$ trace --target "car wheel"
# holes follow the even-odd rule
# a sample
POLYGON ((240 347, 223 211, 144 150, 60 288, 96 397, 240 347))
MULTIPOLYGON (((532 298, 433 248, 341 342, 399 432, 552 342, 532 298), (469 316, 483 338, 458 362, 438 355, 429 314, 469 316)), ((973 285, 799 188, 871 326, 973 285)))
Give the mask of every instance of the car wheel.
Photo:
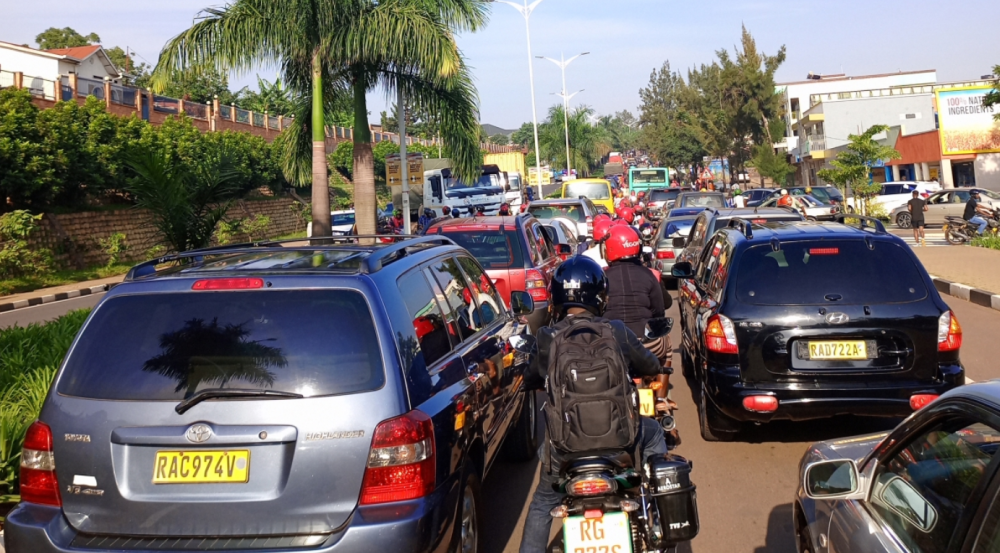
POLYGON ((896 216, 896 224, 901 228, 907 229, 911 227, 911 217, 910 213, 903 212, 896 216))
POLYGON ((698 412, 701 435, 704 440, 710 442, 727 442, 731 441, 735 438, 736 428, 729 429, 724 427, 738 427, 738 423, 729 419, 717 410, 708 399, 703 382, 699 387, 700 393, 699 392, 698 412))
POLYGON ((661 281, 661 287, 663 298, 664 305, 664 309, 670 309, 673 303, 673 299, 668 290, 666 285, 661 281))
POLYGON ((537 454, 538 445, 536 393, 530 389, 523 392, 526 396, 522 403, 521 412, 505 441, 504 448, 504 456, 509 460, 515 462, 525 462, 534 459, 537 454))
POLYGON ((680 349, 681 361, 681 367, 682 375, 687 379, 692 379, 694 375, 693 367, 690 358, 682 346, 680 349))
POLYGON ((817 220, 817 218, 813 216, 807 216, 806 219, 808 221, 816 222, 817 220))
POLYGON ((478 508, 480 496, 480 485, 478 477, 470 471, 463 486, 459 501, 455 532, 456 538, 452 552, 457 553, 477 553, 481 548, 481 537, 478 514, 478 508))
POLYGON ((795 514, 794 529, 796 540, 797 553, 813 553, 813 548, 806 523, 802 514, 799 508, 795 508, 795 514))

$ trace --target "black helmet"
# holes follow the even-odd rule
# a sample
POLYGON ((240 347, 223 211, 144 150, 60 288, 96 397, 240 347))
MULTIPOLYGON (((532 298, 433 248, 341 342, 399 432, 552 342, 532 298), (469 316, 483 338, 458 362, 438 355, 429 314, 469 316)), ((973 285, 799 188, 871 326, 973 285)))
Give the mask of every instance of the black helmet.
POLYGON ((428 217, 432 217, 434 216, 434 212, 432 209, 428 208, 424 208, 424 212, 423 210, 424 215, 428 217))
POLYGON ((608 290, 608 280, 600 265, 595 261, 588 257, 577 255, 565 261, 556 269, 551 282, 551 295, 553 307, 557 313, 564 313, 568 307, 579 307, 587 309, 596 315, 602 315, 605 310, 608 290))

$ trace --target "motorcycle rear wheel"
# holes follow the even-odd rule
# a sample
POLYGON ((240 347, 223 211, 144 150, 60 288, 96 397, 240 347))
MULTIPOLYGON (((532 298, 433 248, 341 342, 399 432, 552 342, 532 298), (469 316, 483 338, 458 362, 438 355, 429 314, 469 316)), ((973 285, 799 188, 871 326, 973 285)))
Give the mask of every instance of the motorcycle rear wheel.
POLYGON ((949 227, 945 229, 945 238, 949 244, 956 245, 960 245, 964 244, 967 240, 962 236, 956 233, 953 228, 949 227))

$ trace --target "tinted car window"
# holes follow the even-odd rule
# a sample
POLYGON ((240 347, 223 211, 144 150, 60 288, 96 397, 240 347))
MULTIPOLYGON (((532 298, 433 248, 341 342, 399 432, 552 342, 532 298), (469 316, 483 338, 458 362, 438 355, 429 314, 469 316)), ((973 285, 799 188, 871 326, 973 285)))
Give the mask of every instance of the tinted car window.
POLYGON ((476 324, 480 319, 476 313, 476 307, 471 290, 467 284, 461 271, 453 259, 447 259, 433 264, 430 271, 439 284, 445 298, 441 308, 445 309, 445 320, 451 334, 463 340, 468 338, 481 328, 482 324, 476 324))
POLYGON ((706 216, 703 215, 698 217, 691 230, 689 236, 688 244, 699 244, 703 242, 707 232, 708 223, 706 216))
POLYGON ((383 385, 385 377, 375 326, 365 298, 358 292, 341 290, 173 293, 111 297, 96 310, 68 360, 58 386, 59 394, 96 399, 119 400, 180 400, 209 389, 230 388, 270 390, 317 396, 352 393, 377 389, 383 385))
POLYGON ((664 201, 675 200, 679 194, 681 190, 676 189, 672 190, 653 190, 650 195, 650 202, 659 202, 664 201))
POLYGON ((769 243, 749 247, 741 257, 737 280, 737 296, 741 302, 760 305, 841 304, 879 304, 918 301, 928 296, 922 273, 909 256, 899 245, 883 241, 873 241, 871 250, 864 240, 826 240, 822 241, 783 242, 776 252, 769 243))
POLYGON ((681 198, 680 203, 677 207, 724 207, 724 202, 722 194, 711 194, 709 195, 687 195, 681 198))
POLYGON ((335 226, 354 225, 356 221, 355 220, 355 213, 349 213, 345 214, 332 214, 331 224, 335 226))
POLYGON ((487 326, 498 319, 503 319, 503 302, 489 278, 472 259, 462 256, 458 260, 468 280, 475 299, 480 309, 481 319, 476 322, 479 327, 487 326))
POLYGON ((445 324, 444 316, 423 271, 413 271, 398 279, 397 284, 410 315, 420 348, 423 354, 425 363, 428 367, 433 364, 451 351, 451 344, 445 324))
MULTIPOLYGON (((760 216, 749 219, 752 224, 760 225, 783 222, 798 222, 803 220, 801 216, 789 214, 779 215, 760 216)), ((713 221, 709 230, 709 235, 718 230, 728 226, 733 217, 716 217, 713 221)))
POLYGON ((442 233, 470 252, 482 264, 488 269, 500 269, 523 266, 523 259, 516 230, 506 230, 502 233, 498 230, 453 231, 444 226, 442 233))
POLYGON ((581 205, 543 205, 531 204, 527 210, 530 214, 539 219, 549 219, 558 217, 562 217, 579 222, 585 221, 586 215, 581 205))
POLYGON ((695 219, 680 219, 670 220, 668 219, 665 224, 661 225, 661 236, 665 236, 670 237, 675 235, 679 237, 688 236, 694 223, 695 219))
POLYGON ((921 432, 915 440, 878 467, 869 505, 892 530, 912 552, 930 552, 945 551, 973 493, 991 461, 1000 435, 993 428, 968 420, 949 419, 921 432))
POLYGON ((583 182, 572 182, 566 186, 564 196, 566 198, 576 198, 583 196, 592 200, 603 200, 610 199, 610 184, 605 183, 583 182))
POLYGON ((904 193, 901 185, 884 185, 881 192, 881 195, 892 195, 904 193))

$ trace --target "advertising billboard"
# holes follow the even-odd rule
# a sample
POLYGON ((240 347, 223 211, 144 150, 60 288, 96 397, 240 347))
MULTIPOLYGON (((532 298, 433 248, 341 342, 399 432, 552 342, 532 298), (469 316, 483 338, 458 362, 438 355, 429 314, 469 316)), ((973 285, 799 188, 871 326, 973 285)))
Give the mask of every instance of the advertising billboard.
POLYGON ((942 153, 948 155, 1000 152, 1000 121, 994 120, 994 115, 1000 112, 1000 106, 984 106, 985 95, 993 88, 987 86, 940 89, 936 91, 942 153))

